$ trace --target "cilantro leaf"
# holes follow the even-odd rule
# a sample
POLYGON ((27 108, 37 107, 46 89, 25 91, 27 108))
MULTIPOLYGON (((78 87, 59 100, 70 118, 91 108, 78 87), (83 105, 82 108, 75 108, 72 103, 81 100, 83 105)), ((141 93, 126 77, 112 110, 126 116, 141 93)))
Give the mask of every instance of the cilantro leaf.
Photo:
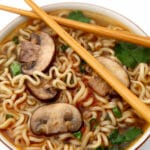
POLYGON ((122 114, 119 108, 118 107, 114 107, 112 110, 115 116, 118 118, 122 117, 122 114))
POLYGON ((112 131, 109 136, 109 140, 113 139, 111 138, 116 138, 118 136, 119 132, 116 128, 115 130, 112 131))
POLYGON ((133 140, 137 137, 142 133, 142 130, 140 128, 134 127, 129 128, 124 134, 125 140, 127 142, 129 142, 133 140))
POLYGON ((132 55, 134 58, 138 63, 142 62, 145 63, 150 62, 150 49, 149 48, 139 47, 134 50, 130 52, 132 52, 132 55))
POLYGON ((137 138, 142 132, 143 131, 139 128, 135 127, 131 127, 129 128, 121 134, 120 134, 118 130, 113 130, 111 134, 109 136, 109 141, 113 144, 121 144, 126 142, 130 142, 137 138))
POLYGON ((112 139, 111 142, 113 144, 120 144, 124 142, 125 142, 125 137, 123 135, 119 134, 118 133, 117 137, 112 139))
POLYGON ((134 68, 137 64, 135 60, 132 56, 130 52, 131 50, 125 47, 126 46, 122 43, 118 43, 115 47, 115 54, 120 61, 123 62, 121 63, 127 66, 127 67, 134 68))
POLYGON ((83 14, 82 11, 77 10, 79 11, 74 11, 70 12, 67 18, 73 20, 79 21, 82 22, 89 23, 91 19, 90 19, 83 14))
POLYGON ((74 132, 73 135, 79 140, 83 139, 82 138, 82 134, 81 131, 76 131, 78 132, 74 132))
POLYGON ((19 74, 21 74, 21 64, 19 62, 15 61, 10 65, 10 71, 13 77, 19 74))
POLYGON ((61 48, 61 49, 64 53, 69 47, 68 45, 62 45, 61 48))
POLYGON ((142 63, 146 63, 150 62, 150 48, 146 48, 142 46, 140 46, 133 44, 125 42, 119 42, 119 44, 118 42, 114 48, 115 52, 115 54, 117 57, 122 63, 123 64, 130 68, 135 68, 138 64, 144 62, 142 63))

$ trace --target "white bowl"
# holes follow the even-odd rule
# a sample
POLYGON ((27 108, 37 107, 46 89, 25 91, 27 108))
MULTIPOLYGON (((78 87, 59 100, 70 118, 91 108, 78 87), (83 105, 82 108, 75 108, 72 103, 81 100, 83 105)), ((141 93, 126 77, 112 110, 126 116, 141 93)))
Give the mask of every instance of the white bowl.
MULTIPOLYGON (((43 8, 47 11, 52 11, 57 10, 61 8, 62 9, 73 9, 82 10, 86 10, 102 14, 105 16, 109 17, 115 20, 121 24, 122 24, 128 28, 130 30, 139 35, 147 36, 146 35, 136 24, 135 24, 130 20, 123 16, 113 11, 99 6, 83 3, 77 3, 69 2, 71 3, 66 2, 68 3, 60 3, 48 5, 44 7, 43 8)), ((25 17, 18 17, 14 20, 2 30, 1 29, 0 36, 0 40, 1 42, 4 38, 5 37, 19 25, 27 20, 27 18, 25 17)), ((127 149, 132 150, 134 150, 140 147, 148 138, 150 134, 150 125, 149 127, 148 124, 145 127, 144 134, 143 132, 142 136, 132 143, 131 144, 127 149)), ((4 146, 9 149, 17 149, 4 137, 0 134, 0 140, 4 146)))

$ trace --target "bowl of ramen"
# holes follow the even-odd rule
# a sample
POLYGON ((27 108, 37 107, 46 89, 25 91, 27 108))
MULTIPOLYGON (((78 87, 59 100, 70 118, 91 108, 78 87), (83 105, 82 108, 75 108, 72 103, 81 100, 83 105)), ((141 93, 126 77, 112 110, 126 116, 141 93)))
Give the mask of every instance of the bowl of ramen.
MULTIPOLYGON (((0 48, 0 138, 1 142, 9 149, 36 150, 102 150, 135 149, 148 138, 150 131, 150 127, 108 84, 94 72, 90 66, 77 55, 70 46, 66 43, 50 28, 41 20, 34 19, 23 17, 18 17, 0 32, 0 38, 1 43, 0 48)), ((146 104, 150 105, 150 67, 148 53, 149 49, 140 46, 110 38, 96 35, 68 27, 63 26, 64 29, 117 77, 117 78, 146 104)), ((89 4, 77 3, 61 3, 45 6, 44 8, 47 12, 53 15, 87 23, 95 24, 123 32, 130 32, 145 36, 146 34, 136 25, 126 18, 110 10, 89 4)))

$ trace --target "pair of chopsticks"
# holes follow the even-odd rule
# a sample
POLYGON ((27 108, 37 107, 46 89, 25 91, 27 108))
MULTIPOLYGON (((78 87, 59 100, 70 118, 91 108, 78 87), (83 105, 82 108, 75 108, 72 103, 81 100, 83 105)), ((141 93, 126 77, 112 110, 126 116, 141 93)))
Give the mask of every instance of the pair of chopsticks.
MULTIPOLYGON (((132 34, 130 33, 126 33, 118 31, 117 31, 103 27, 96 25, 84 23, 72 20, 59 17, 55 16, 49 15, 49 18, 54 20, 58 23, 65 26, 70 27, 81 30, 88 32, 93 33, 97 35, 102 35, 108 37, 113 38, 124 41, 133 43, 138 45, 142 45, 146 47, 150 47, 150 38, 132 34)), ((28 16, 28 17, 40 19, 40 18, 36 13, 24 10, 19 9, 17 8, 9 7, 4 5, 0 5, 0 9, 3 10, 19 14, 24 16, 28 16)))
POLYGON ((99 61, 95 58, 84 48, 66 32, 58 23, 71 27, 72 27, 86 31, 107 36, 134 43, 139 44, 146 46, 150 46, 150 40, 147 38, 142 37, 123 33, 117 31, 113 31, 105 28, 93 25, 89 25, 84 23, 74 21, 61 18, 52 16, 50 16, 33 2, 32 0, 25 0, 28 5, 36 12, 36 14, 34 13, 18 9, 11 8, 9 7, 2 7, 2 4, 0 8, 1 9, 21 14, 27 16, 38 18, 42 19, 45 23, 55 31, 67 44, 71 46, 74 51, 92 67, 98 74, 100 76, 114 89, 122 96, 124 100, 132 106, 142 118, 144 118, 149 124, 150 122, 150 109, 127 88, 125 87, 123 83, 118 80, 111 72, 98 62, 99 61), (58 22, 57 24, 56 21, 58 22))

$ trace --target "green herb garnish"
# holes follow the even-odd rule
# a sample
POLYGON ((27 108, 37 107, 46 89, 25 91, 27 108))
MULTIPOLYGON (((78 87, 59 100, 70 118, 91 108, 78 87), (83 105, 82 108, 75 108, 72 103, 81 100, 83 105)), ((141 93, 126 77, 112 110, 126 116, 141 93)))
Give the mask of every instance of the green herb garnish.
POLYGON ((63 45, 62 44, 61 49, 64 53, 67 49, 68 48, 70 47, 67 45, 63 45))
POLYGON ((21 64, 19 62, 15 61, 10 65, 10 71, 13 77, 19 74, 21 74, 21 64))
POLYGON ((111 143, 114 144, 121 144, 125 142, 126 142, 124 136, 119 134, 118 134, 116 138, 111 139, 111 143))
POLYGON ((81 73, 85 73, 86 72, 85 68, 86 62, 83 60, 82 59, 79 67, 81 73))
POLYGON ((14 116, 10 114, 6 114, 6 119, 13 118, 14 116))
POLYGON ((12 40, 13 40, 16 45, 19 44, 19 40, 18 36, 14 36, 12 40))
POLYGON ((109 136, 109 140, 116 138, 118 136, 119 132, 116 128, 115 130, 112 131, 109 136))
POLYGON ((141 134, 142 134, 142 130, 140 128, 134 127, 129 128, 124 134, 125 140, 127 142, 128 142, 132 141, 141 134))
POLYGON ((112 110, 115 116, 118 118, 122 117, 122 114, 119 108, 118 107, 114 107, 112 110))
POLYGON ((73 135, 79 140, 81 140, 82 136, 82 135, 81 131, 76 131, 78 132, 74 132, 73 135))
POLYGON ((82 11, 81 11, 77 10, 79 11, 74 11, 70 12, 67 18, 70 19, 82 22, 89 23, 91 19, 90 19, 83 14, 82 11))
POLYGON ((112 132, 109 137, 110 142, 113 144, 121 144, 125 142, 130 142, 137 138, 142 132, 143 131, 139 128, 135 127, 131 127, 125 131, 121 134, 117 131, 119 130, 116 130, 112 131, 112 132))
POLYGON ((123 64, 130 68, 135 68, 138 64, 144 62, 142 63, 146 63, 150 62, 150 48, 145 48, 147 47, 140 46, 133 44, 125 42, 120 42, 118 43, 117 43, 114 49, 115 50, 115 54, 117 57, 122 63, 123 64))

